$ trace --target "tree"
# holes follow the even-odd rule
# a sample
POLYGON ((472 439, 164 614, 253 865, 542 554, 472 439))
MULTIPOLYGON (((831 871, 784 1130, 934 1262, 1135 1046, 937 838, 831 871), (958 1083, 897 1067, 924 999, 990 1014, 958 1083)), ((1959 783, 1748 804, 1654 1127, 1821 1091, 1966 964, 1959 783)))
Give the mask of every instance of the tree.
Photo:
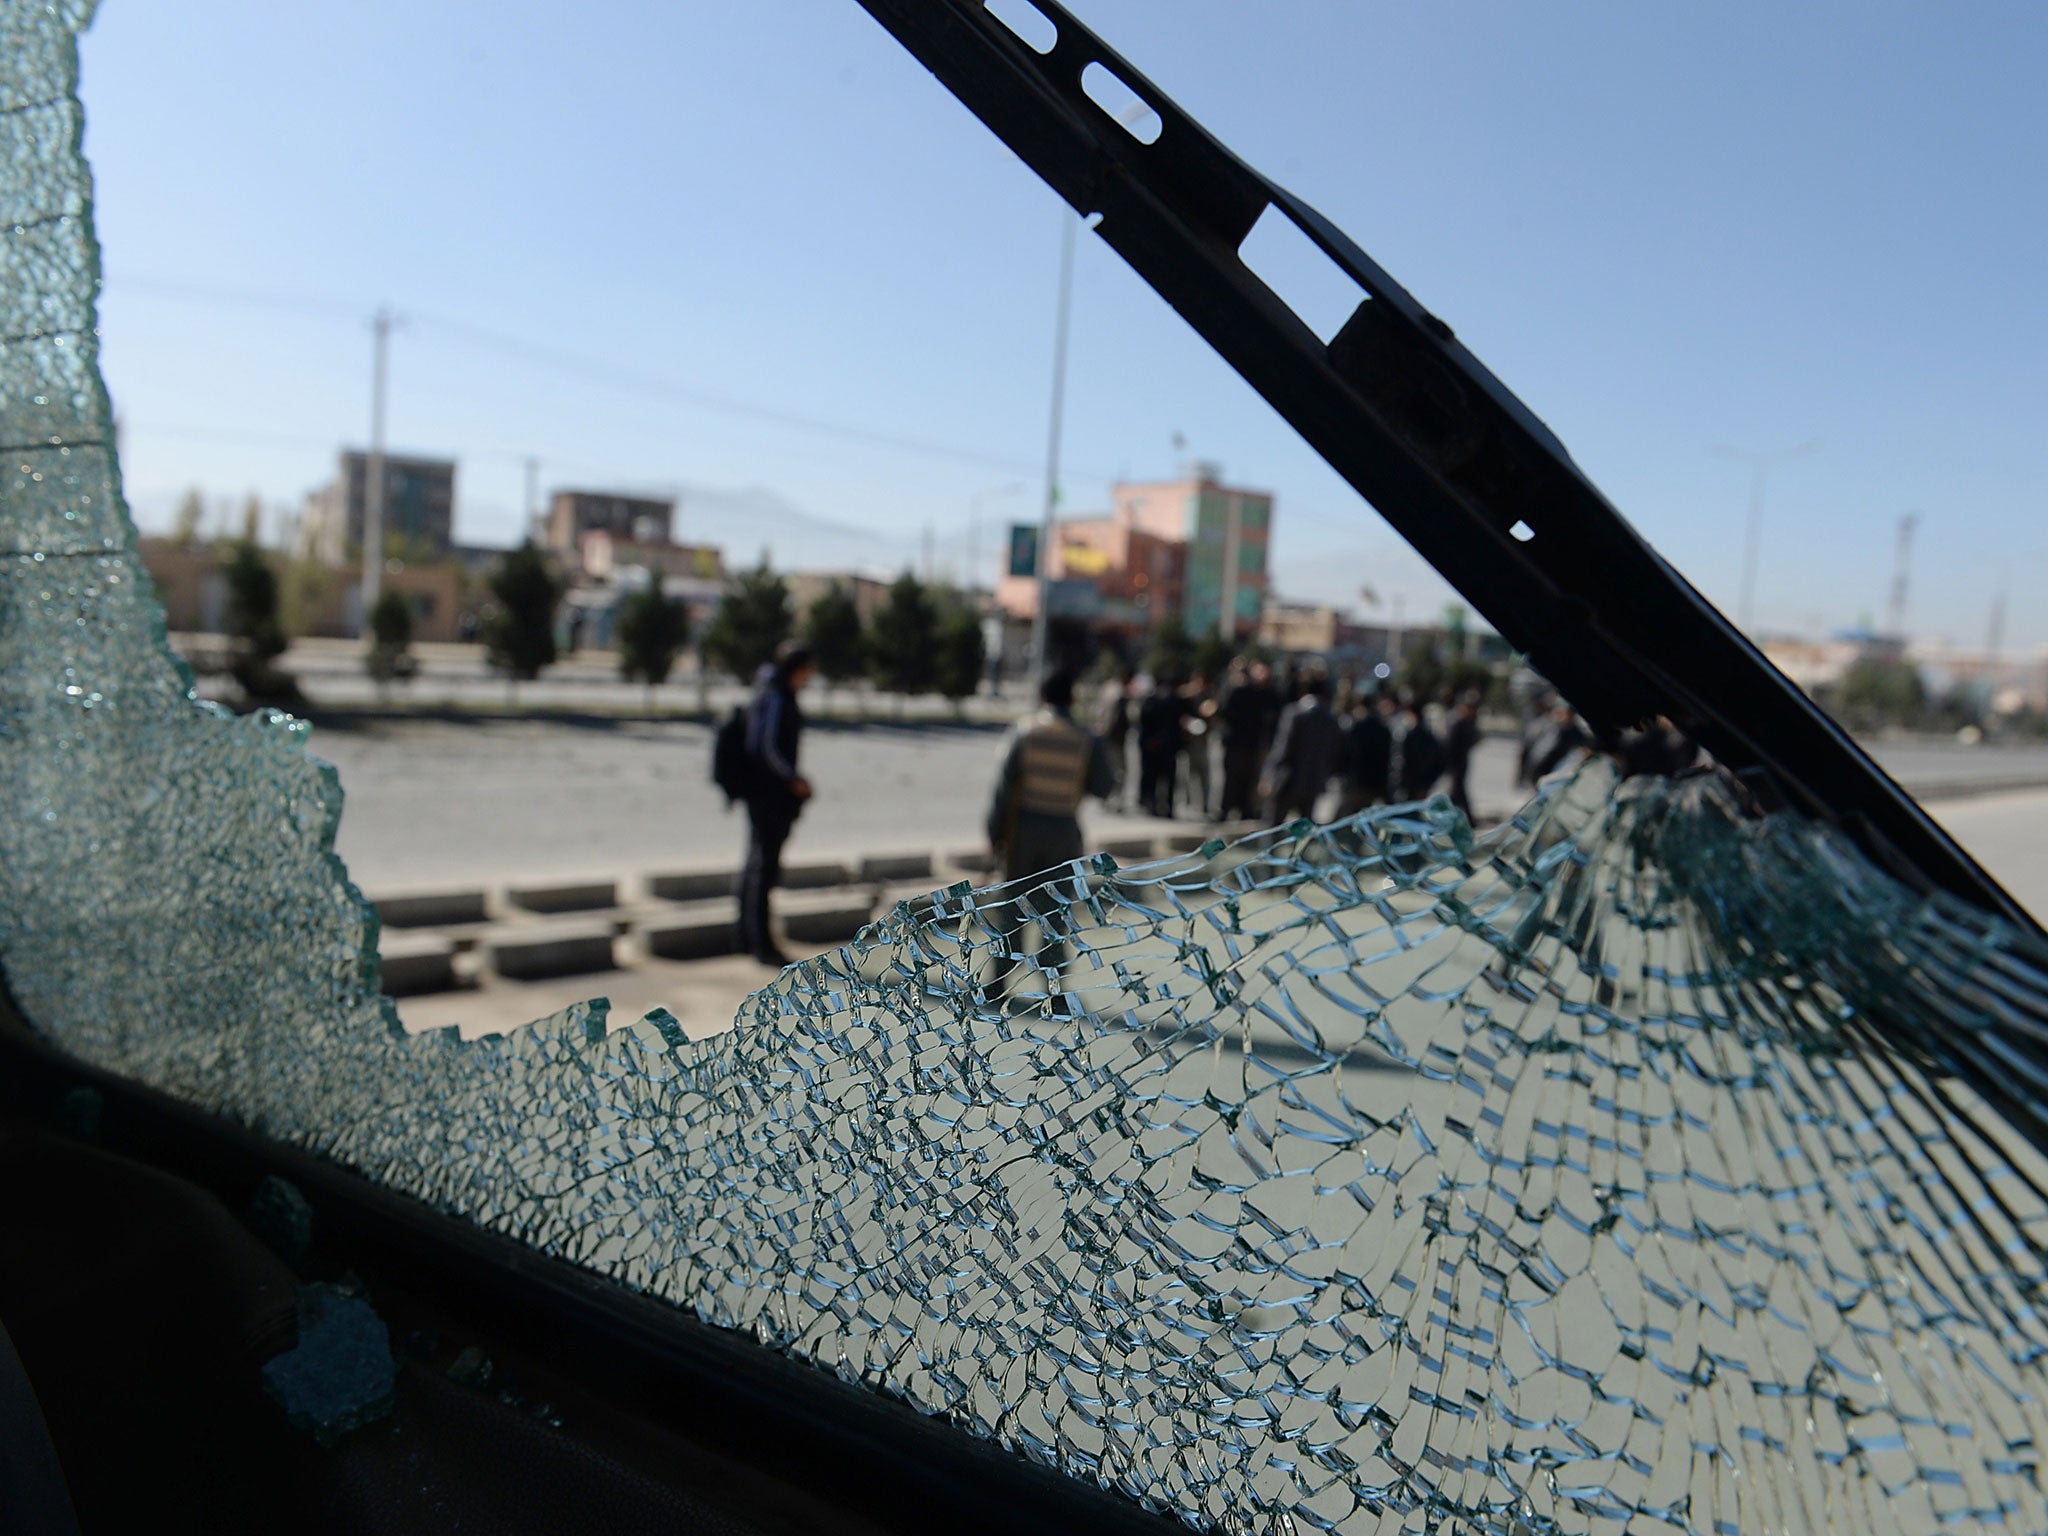
POLYGON ((794 624, 787 584, 771 570, 765 556, 754 571, 738 573, 728 579, 720 604, 699 641, 699 650, 705 661, 722 669, 743 683, 751 683, 762 666, 773 660, 777 648, 789 638, 794 624))
POLYGON ((180 547, 190 547, 198 541, 202 531, 205 515, 204 499, 197 487, 186 490, 180 501, 174 517, 172 537, 180 547))
POLYGON ((333 585, 331 573, 309 550, 292 561, 285 571, 281 592, 282 621, 289 634, 311 634, 321 621, 333 585))
POLYGON ((288 645, 279 616, 278 583, 274 572, 254 542, 243 541, 235 545, 223 572, 226 589, 225 620, 232 651, 231 671, 239 687, 250 701, 282 699, 296 693, 290 678, 276 670, 274 661, 288 645))
POLYGON ((1182 623, 1177 618, 1161 624, 1154 632, 1146 657, 1145 668, 1156 684, 1176 687, 1188 678, 1195 658, 1195 648, 1182 623))
POLYGON ((936 680, 935 662, 937 615, 929 594, 913 574, 907 571, 892 584, 883 604, 877 609, 868 626, 865 645, 869 663, 869 674, 879 688, 904 696, 930 692, 936 680))
POLYGON ((489 666, 505 674, 514 682, 532 679, 557 659, 553 619, 565 588, 530 539, 505 555, 487 581, 496 606, 484 627, 489 666))
POLYGON ((629 681, 637 679, 645 683, 651 708, 654 689, 668 678, 678 653, 687 640, 690 626, 685 603, 670 599, 661 590, 658 579, 650 579, 647 586, 629 595, 622 603, 617 631, 621 674, 629 681))
POLYGON ((1917 723, 1927 707, 1926 693, 1917 669, 1906 662, 1865 658, 1849 665, 1835 691, 1834 704, 1844 723, 1854 729, 1868 730, 1890 725, 1909 725, 1917 723))
POLYGON ((366 672, 382 686, 395 678, 410 678, 417 668, 410 651, 413 628, 412 605, 403 594, 393 588, 384 588, 371 610, 369 623, 373 643, 365 655, 366 672))
POLYGON ((862 622, 854 595, 836 580, 811 605, 804 618, 803 640, 812 653, 819 673, 829 685, 843 684, 864 676, 867 660, 862 622))
POLYGON ((958 708, 960 701, 975 694, 979 688, 985 661, 985 649, 981 623, 973 609, 964 603, 956 602, 948 605, 938 621, 934 659, 935 689, 958 708))

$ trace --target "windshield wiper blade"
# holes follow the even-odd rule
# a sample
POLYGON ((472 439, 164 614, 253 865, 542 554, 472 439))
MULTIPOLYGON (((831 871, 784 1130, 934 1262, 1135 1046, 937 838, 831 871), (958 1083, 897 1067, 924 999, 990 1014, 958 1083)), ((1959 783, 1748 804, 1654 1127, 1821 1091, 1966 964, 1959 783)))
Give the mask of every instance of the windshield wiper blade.
POLYGON ((1587 479, 1555 436, 1434 317, 1343 233, 1311 207, 1249 168, 1055 0, 1034 0, 1055 41, 1041 54, 978 0, 859 0, 862 5, 1075 210, 1507 639, 1599 730, 1624 730, 1665 714, 1710 750, 1767 809, 1787 807, 1836 824, 1882 867, 1918 891, 1943 890, 2038 933, 2039 925, 1821 710, 1645 541, 1587 479), (1269 206, 1285 215, 1368 295, 1327 344, 1240 259, 1240 247, 1269 206), (1105 69, 1159 115, 1158 135, 1142 139, 1086 93, 1082 76, 1092 65, 1105 69))

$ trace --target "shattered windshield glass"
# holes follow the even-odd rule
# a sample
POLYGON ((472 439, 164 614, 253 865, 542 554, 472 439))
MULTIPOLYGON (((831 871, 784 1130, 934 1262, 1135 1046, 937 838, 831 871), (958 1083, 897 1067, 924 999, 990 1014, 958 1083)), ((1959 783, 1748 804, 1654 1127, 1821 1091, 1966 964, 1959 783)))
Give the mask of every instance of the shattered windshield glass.
POLYGON ((1547 782, 1514 819, 1482 837, 1443 799, 1278 831, 1131 869, 1098 855, 1009 888, 939 890, 754 994, 729 1033, 692 1043, 660 1009, 634 1022, 593 1001, 497 1039, 405 1034, 378 986, 377 922, 331 851, 341 794, 291 718, 198 703, 134 552, 95 355, 96 266, 73 37, 90 8, 8 3, 0 52, 0 385, 6 578, 0 597, 0 770, 11 793, 0 831, 0 959, 23 1014, 62 1050, 283 1140, 1188 1521, 1230 1530, 1694 1530, 2044 1526, 2040 1031, 2048 1015, 2048 947, 1956 900, 1913 896, 1826 827, 1747 814, 1714 775, 1620 780, 1601 762, 1547 782))

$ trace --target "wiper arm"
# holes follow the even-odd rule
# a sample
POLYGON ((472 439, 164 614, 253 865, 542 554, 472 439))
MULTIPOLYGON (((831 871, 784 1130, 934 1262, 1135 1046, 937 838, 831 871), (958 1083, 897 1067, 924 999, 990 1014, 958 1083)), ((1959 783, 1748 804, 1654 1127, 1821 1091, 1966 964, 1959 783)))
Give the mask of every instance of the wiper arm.
POLYGON ((1557 438, 1432 315, 1326 218, 1243 163, 1054 0, 1035 0, 1057 39, 1040 54, 978 0, 859 0, 896 38, 1079 213, 1169 303, 1458 591, 1600 730, 1623 730, 1665 714, 1709 749, 1767 809, 1785 806, 1837 824, 1879 865, 1918 891, 1946 891, 2037 933, 2037 923, 1824 713, 1651 547, 1581 473, 1557 438), (1240 259, 1240 246, 1270 206, 1287 217, 1368 295, 1327 344, 1240 259), (1160 116, 1161 132, 1146 143, 1085 93, 1081 75, 1092 64, 1107 69, 1160 116))

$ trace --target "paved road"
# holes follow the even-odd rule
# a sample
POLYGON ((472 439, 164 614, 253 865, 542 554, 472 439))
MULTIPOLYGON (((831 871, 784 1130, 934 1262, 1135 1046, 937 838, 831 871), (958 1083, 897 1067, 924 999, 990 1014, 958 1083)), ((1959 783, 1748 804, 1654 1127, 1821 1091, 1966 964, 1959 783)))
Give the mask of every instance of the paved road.
POLYGON ((2048 926, 2048 789, 1935 801, 1928 808, 1951 835, 2041 921, 2048 926))
MULTIPOLYGON (((348 801, 338 844, 358 882, 371 889, 438 880, 499 880, 517 876, 604 872, 736 858, 745 829, 708 780, 709 729, 681 721, 452 721, 388 719, 314 729, 313 750, 338 766, 348 801)), ((790 854, 836 854, 976 844, 1001 737, 993 726, 915 725, 816 728, 805 740, 806 765, 820 792, 798 829, 790 854)), ((1975 749, 1905 744, 1878 748, 1883 761, 1909 784, 1998 783, 2026 777, 2048 786, 2048 749, 1975 749)), ((1475 761, 1473 796, 1481 816, 1506 814, 1520 803, 1506 740, 1488 740, 1475 761)), ((1088 819, 1099 832, 1154 825, 1095 809, 1088 819)), ((1986 848, 1994 865, 2001 852, 1995 837, 1986 848)))
MULTIPOLYGON (((348 798, 338 846, 358 883, 373 890, 436 880, 494 881, 526 876, 619 871, 738 858, 745 834, 743 819, 709 782, 710 729, 692 722, 379 721, 344 729, 315 727, 312 750, 337 765, 348 798)), ((796 830, 789 857, 977 845, 1003 736, 994 726, 932 725, 837 727, 827 724, 806 735, 804 764, 819 793, 796 830)), ((1479 814, 1504 814, 1520 803, 1507 743, 1491 743, 1475 762, 1473 795, 1479 814)), ((1085 821, 1098 833, 1156 828, 1160 823, 1091 806, 1085 821)))

